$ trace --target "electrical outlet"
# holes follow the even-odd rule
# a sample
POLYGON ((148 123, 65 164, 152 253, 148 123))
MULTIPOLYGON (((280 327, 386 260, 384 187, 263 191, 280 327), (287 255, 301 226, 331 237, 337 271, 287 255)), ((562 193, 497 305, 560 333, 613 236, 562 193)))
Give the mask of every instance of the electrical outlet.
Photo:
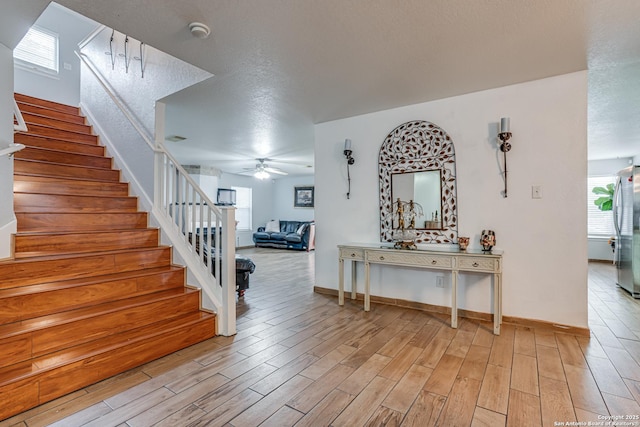
POLYGON ((444 276, 442 275, 437 275, 436 278, 436 287, 440 288, 444 288, 444 276))
POLYGON ((542 199, 542 186, 536 185, 531 187, 532 189, 532 199, 542 199))

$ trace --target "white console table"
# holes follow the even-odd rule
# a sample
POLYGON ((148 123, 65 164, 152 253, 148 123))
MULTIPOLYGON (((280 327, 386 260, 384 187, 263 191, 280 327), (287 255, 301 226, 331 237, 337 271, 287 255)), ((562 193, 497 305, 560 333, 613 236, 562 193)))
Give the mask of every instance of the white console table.
POLYGON ((365 277, 364 284, 364 311, 370 311, 370 263, 450 271, 452 274, 451 327, 457 329, 457 281, 459 272, 472 272, 493 274, 493 288, 494 334, 499 335, 502 318, 502 255, 470 250, 466 252, 451 249, 435 250, 406 250, 394 249, 391 245, 379 244, 366 244, 355 243, 351 244, 338 245, 339 255, 339 305, 344 305, 344 260, 352 260, 351 298, 355 300, 357 287, 356 278, 356 261, 364 262, 365 277))

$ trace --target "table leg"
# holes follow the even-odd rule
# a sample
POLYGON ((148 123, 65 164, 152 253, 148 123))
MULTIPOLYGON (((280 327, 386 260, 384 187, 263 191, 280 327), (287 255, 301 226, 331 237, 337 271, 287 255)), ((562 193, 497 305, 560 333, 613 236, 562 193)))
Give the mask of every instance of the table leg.
POLYGON ((502 320, 502 294, 501 296, 502 289, 501 278, 500 274, 494 274, 493 280, 494 282, 494 304, 493 302, 494 310, 494 335, 500 335, 501 324, 502 320))
POLYGON ((357 296, 357 286, 356 269, 357 261, 353 260, 352 259, 351 266, 352 270, 351 285, 351 300, 355 300, 357 296))
POLYGON ((364 294, 364 311, 370 311, 370 265, 368 261, 365 261, 364 267, 365 269, 365 273, 364 294))
POLYGON ((457 328, 457 285, 458 273, 454 270, 452 273, 452 289, 451 324, 451 328, 457 328))
POLYGON ((339 296, 339 304, 340 306, 344 305, 344 260, 341 258, 339 258, 339 290, 338 288, 339 296))

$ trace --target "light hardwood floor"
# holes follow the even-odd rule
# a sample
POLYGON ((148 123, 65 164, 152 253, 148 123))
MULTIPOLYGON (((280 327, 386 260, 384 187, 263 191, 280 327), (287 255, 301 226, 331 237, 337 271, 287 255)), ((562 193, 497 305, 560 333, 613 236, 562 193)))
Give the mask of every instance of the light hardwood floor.
POLYGON ((614 285, 615 270, 608 264, 591 264, 589 272, 589 315, 592 332, 590 339, 551 331, 504 325, 500 337, 493 336, 491 324, 461 319, 458 330, 449 328, 448 317, 374 303, 369 314, 353 303, 339 308, 336 298, 312 293, 314 253, 249 248, 243 251, 255 260, 258 268, 251 278, 251 287, 238 305, 238 334, 232 338, 218 337, 170 355, 1 422, 0 426, 151 426, 324 426, 398 425, 409 426, 555 426, 554 422, 597 421, 599 416, 640 416, 640 303, 614 285))

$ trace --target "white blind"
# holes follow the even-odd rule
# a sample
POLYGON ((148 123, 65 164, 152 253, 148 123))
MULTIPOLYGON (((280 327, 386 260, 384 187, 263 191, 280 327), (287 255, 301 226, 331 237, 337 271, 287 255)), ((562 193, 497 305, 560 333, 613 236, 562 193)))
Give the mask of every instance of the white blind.
POLYGON ((235 218, 238 222, 237 227, 238 230, 252 230, 252 189, 245 187, 232 187, 233 190, 236 190, 236 206, 235 218))
POLYGON ((607 184, 615 184, 616 178, 615 176, 601 176, 599 177, 588 177, 588 234, 594 236, 601 236, 610 237, 615 236, 615 231, 613 221, 613 215, 612 211, 601 211, 593 202, 602 195, 593 194, 592 189, 595 187, 605 187, 606 189, 607 184))
POLYGON ((32 27, 14 50, 14 58, 25 63, 34 65, 38 68, 57 73, 58 71, 58 35, 39 28, 32 27))

